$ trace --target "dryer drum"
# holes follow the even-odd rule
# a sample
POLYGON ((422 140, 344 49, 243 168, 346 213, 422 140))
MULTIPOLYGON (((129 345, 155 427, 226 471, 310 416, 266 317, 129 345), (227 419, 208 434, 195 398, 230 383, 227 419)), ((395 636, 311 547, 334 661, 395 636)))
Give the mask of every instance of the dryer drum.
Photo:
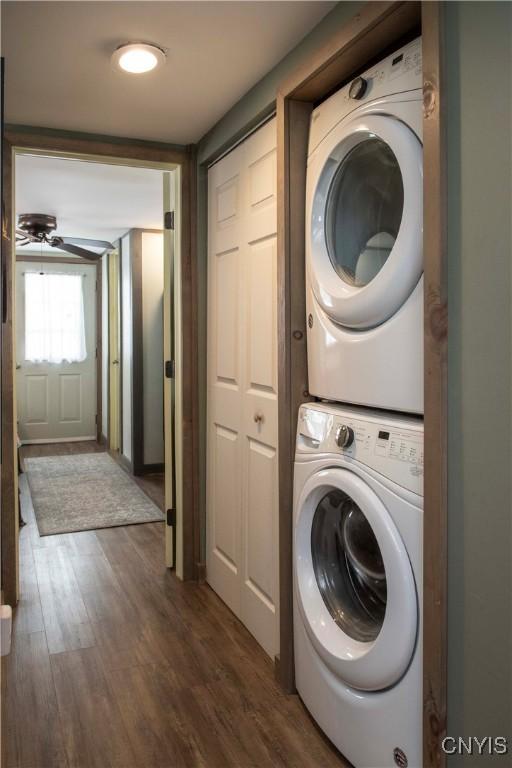
POLYGON ((384 622, 387 598, 387 585, 384 564, 378 543, 370 525, 363 513, 348 494, 336 489, 331 491, 320 500, 314 515, 311 531, 312 560, 317 584, 325 604, 334 620, 343 631, 356 640, 363 642, 373 642, 377 637, 384 622))
POLYGON ((343 160, 334 176, 329 190, 326 207, 325 232, 328 253, 334 269, 345 282, 357 287, 365 286, 377 275, 389 256, 399 232, 403 213, 404 191, 400 166, 391 148, 383 140, 372 136, 354 147, 343 160))

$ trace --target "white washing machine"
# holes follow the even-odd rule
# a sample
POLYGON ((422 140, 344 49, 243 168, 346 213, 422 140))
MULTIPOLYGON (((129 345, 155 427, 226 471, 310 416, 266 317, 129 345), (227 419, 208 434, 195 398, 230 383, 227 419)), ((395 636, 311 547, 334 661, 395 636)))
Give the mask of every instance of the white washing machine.
POLYGON ((422 86, 421 39, 414 40, 330 97, 312 113, 308 152, 306 218, 306 252, 309 392, 320 398, 412 413, 423 413, 423 277, 422 230, 422 86))
POLYGON ((294 482, 294 629, 296 686, 301 698, 320 727, 341 752, 357 768, 419 768, 422 764, 422 640, 423 424, 421 419, 352 407, 310 403, 300 408, 297 436, 294 482))

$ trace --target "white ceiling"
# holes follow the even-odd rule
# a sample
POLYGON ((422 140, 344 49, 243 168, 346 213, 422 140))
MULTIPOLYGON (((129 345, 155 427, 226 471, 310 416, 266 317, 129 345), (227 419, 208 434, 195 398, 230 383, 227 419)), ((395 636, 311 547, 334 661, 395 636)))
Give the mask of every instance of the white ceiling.
POLYGON ((184 144, 197 142, 232 106, 300 41, 336 3, 322 1, 291 1, 173 2, 165 0, 106 2, 33 2, 1 0, 2 53, 6 61, 6 122, 156 140, 184 144), (118 45, 131 40, 150 41, 168 49, 167 63, 163 68, 144 75, 133 76, 113 70, 110 63, 111 54, 118 45))
MULTIPOLYGON (((23 213, 42 213, 55 215, 57 219, 57 230, 53 233, 64 236, 87 237, 113 241, 125 234, 131 228, 161 229, 163 213, 163 180, 161 171, 143 168, 135 168, 72 160, 24 155, 17 155, 15 168, 16 215, 23 213)), ((39 246, 29 245, 17 250, 21 252, 39 252, 39 246)), ((56 249, 47 246, 44 251, 56 253, 56 249)))

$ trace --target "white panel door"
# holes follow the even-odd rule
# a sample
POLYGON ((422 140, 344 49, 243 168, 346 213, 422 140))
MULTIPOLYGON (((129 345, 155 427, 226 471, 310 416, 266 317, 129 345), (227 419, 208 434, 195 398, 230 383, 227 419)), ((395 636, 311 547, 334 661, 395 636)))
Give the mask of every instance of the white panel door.
POLYGON ((278 553, 277 384, 276 147, 276 125, 273 119, 214 166, 209 173, 208 401, 207 500, 207 580, 272 657, 278 652, 278 553))
POLYGON ((49 442, 74 439, 96 439, 96 269, 95 265, 56 263, 18 262, 16 270, 16 353, 17 369, 16 374, 18 413, 18 434, 24 442, 49 442), (83 362, 63 363, 33 362, 26 359, 25 348, 25 273, 39 271, 83 276, 86 352, 86 358, 83 362))

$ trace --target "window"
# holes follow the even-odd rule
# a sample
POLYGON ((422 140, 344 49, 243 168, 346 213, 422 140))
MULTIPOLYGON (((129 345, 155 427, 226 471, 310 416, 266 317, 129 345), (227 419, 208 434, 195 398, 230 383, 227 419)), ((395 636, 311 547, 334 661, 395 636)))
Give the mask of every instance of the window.
POLYGON ((55 363, 84 361, 86 357, 83 287, 83 276, 78 275, 47 273, 25 273, 25 360, 32 362, 46 362, 55 363))

